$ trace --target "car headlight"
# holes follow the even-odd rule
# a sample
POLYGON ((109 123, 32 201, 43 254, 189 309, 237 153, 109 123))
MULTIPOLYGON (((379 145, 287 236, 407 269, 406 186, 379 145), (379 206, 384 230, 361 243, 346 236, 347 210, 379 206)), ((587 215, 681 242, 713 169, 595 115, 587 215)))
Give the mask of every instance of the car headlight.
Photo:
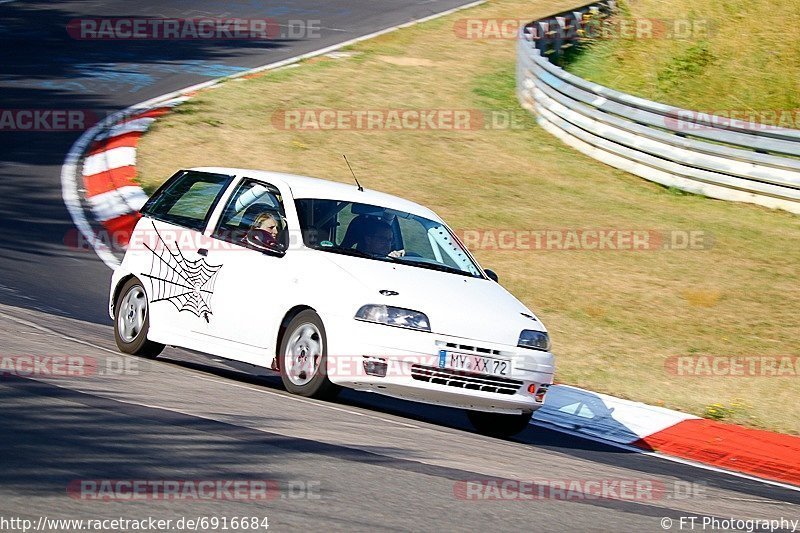
POLYGON ((530 330, 523 330, 520 335, 518 342, 518 347, 529 348, 544 351, 549 351, 551 347, 549 336, 546 332, 530 330))
POLYGON ((357 312, 354 318, 363 321, 431 332, 428 317, 423 313, 407 309, 377 304, 369 304, 361 307, 357 312))

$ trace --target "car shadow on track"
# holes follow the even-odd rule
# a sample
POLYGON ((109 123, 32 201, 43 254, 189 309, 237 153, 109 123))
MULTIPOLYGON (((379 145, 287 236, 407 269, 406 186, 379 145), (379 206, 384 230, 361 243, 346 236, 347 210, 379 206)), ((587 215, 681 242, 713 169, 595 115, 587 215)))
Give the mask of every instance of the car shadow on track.
MULTIPOLYGON (((540 426, 530 425, 526 430, 507 440, 548 452, 638 471, 650 475, 662 475, 755 496, 782 500, 800 504, 800 493, 715 471, 699 469, 695 466, 675 462, 540 426)), ((433 424, 445 428, 477 434, 469 422, 463 410, 402 400, 375 394, 344 389, 332 403, 394 416, 408 420, 433 424)), ((247 383, 268 389, 288 396, 277 373, 263 368, 184 350, 169 349, 156 360, 163 363, 190 369, 240 383, 247 383)))

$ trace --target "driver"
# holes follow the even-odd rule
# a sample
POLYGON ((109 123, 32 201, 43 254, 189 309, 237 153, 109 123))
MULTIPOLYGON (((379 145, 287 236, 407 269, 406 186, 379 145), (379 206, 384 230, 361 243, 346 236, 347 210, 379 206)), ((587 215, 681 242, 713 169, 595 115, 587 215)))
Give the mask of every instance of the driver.
POLYGON ((382 220, 374 219, 367 224, 359 241, 356 246, 357 250, 377 256, 384 257, 389 256, 392 251, 392 246, 394 234, 390 225, 382 220))

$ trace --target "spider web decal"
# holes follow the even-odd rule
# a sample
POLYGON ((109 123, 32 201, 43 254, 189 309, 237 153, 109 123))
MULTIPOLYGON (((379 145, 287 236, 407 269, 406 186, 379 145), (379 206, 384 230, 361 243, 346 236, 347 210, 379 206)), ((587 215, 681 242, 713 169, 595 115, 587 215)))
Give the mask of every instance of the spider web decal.
POLYGON ((188 311, 199 317, 203 317, 208 322, 208 315, 213 314, 208 303, 213 294, 217 271, 221 269, 222 265, 213 266, 208 264, 203 257, 193 260, 186 259, 175 242, 174 251, 169 247, 153 224, 153 228, 158 239, 153 249, 145 242, 145 247, 152 252, 150 274, 142 274, 150 280, 152 298, 151 303, 162 301, 167 301, 174 305, 179 312, 188 311))

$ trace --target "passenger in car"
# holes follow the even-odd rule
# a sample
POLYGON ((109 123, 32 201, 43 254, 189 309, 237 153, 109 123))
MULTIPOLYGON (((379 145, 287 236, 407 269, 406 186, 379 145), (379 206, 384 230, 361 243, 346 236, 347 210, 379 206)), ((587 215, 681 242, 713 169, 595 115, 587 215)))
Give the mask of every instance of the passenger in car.
POLYGON ((252 240, 260 245, 270 248, 279 249, 280 247, 279 233, 282 229, 282 222, 279 216, 271 212, 265 212, 257 215, 248 233, 247 239, 252 240))
POLYGON ((264 212, 257 216, 253 224, 253 229, 261 229, 267 231, 277 242, 278 235, 281 228, 282 224, 277 215, 271 212, 264 212))

